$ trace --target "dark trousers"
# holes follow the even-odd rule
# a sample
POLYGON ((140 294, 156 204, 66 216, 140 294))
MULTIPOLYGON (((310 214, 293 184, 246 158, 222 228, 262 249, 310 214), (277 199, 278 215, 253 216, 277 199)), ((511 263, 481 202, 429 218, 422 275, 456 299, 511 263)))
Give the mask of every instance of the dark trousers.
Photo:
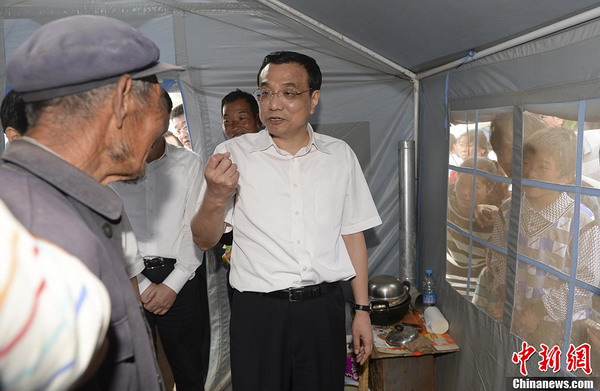
POLYGON ((255 293, 234 291, 232 303, 230 330, 231 338, 231 360, 233 391, 341 391, 344 387, 345 359, 345 317, 344 298, 340 285, 337 289, 321 297, 307 300, 291 302, 285 299, 269 297, 255 293))
MULTIPOLYGON (((210 330, 206 278, 206 268, 205 261, 196 271, 195 277, 187 282, 181 290, 169 311, 164 315, 155 315, 148 311, 144 311, 156 342, 155 330, 158 329, 165 353, 172 370, 176 385, 177 391, 195 390, 193 391, 203 390, 208 370, 210 339, 210 330)), ((160 268, 143 270, 143 274, 154 283, 161 283, 169 274, 173 270, 173 266, 165 266, 160 268)))

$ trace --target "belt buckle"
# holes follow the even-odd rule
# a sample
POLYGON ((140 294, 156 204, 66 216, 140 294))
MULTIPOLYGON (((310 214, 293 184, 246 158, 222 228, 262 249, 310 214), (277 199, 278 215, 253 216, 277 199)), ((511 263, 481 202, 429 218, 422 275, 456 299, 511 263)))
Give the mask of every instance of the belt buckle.
POLYGON ((300 301, 301 299, 294 298, 294 293, 299 291, 303 288, 288 288, 288 299, 291 303, 292 302, 300 301))
POLYGON ((148 261, 148 264, 145 263, 145 267, 150 270, 153 269, 161 268, 161 267, 165 266, 164 261, 161 257, 150 257, 146 259, 144 259, 144 261, 148 261))

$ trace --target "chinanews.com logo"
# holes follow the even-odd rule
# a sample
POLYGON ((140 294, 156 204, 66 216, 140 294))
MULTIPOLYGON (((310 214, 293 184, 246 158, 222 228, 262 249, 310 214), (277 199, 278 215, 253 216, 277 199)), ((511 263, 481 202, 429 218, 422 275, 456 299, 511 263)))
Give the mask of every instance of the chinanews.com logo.
MULTIPOLYGON (((538 377, 534 378, 522 377, 511 377, 507 379, 507 390, 590 390, 594 389, 596 378, 550 377, 538 377)), ((589 376, 592 372, 591 363, 591 346, 586 343, 575 347, 572 343, 565 354, 566 370, 570 372, 580 370, 589 376)), ((538 352, 539 359, 538 367, 541 372, 547 372, 556 373, 561 370, 561 359, 562 353, 559 346, 550 347, 542 343, 538 352)), ((512 362, 519 366, 520 373, 524 376, 528 375, 526 363, 533 358, 536 351, 535 347, 531 346, 526 342, 522 342, 521 350, 512 354, 512 362)))
POLYGON ((524 390, 561 390, 582 391, 593 390, 594 380, 589 378, 587 379, 578 379, 562 377, 546 378, 508 378, 507 390, 511 391, 524 390))

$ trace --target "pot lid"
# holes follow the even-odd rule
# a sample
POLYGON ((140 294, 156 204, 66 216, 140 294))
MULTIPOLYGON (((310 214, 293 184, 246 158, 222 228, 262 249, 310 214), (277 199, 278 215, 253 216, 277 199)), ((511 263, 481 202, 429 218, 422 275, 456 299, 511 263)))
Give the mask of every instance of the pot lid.
POLYGON ((393 300, 397 303, 402 302, 409 298, 409 294, 410 284, 406 281, 402 282, 394 276, 388 275, 379 275, 369 280, 369 286, 368 293, 371 301, 376 300, 393 300))
POLYGON ((401 324, 396 326, 394 330, 390 331, 386 337, 386 342, 391 346, 405 346, 411 342, 417 339, 418 335, 418 331, 413 327, 401 324))

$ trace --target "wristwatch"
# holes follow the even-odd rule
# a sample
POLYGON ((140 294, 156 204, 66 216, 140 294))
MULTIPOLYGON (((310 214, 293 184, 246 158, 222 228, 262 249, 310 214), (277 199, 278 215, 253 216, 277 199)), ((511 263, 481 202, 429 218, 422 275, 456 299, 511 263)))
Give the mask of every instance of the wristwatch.
POLYGON ((361 305, 354 303, 353 304, 353 309, 356 310, 364 311, 368 313, 371 313, 372 311, 372 306, 370 302, 369 305, 361 305))

